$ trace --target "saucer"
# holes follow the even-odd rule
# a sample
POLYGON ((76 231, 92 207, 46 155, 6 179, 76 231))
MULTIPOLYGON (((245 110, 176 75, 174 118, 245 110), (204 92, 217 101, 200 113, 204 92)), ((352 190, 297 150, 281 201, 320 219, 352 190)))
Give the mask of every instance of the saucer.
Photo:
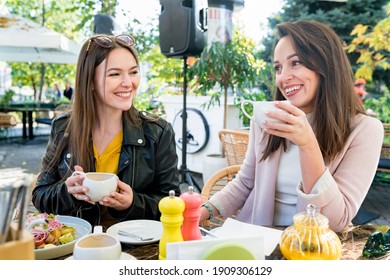
POLYGON ((161 237, 163 230, 162 225, 160 221, 139 219, 140 220, 133 220, 117 223, 109 227, 106 231, 106 233, 110 234, 115 237, 119 239, 121 243, 125 243, 133 245, 142 245, 154 243, 159 241, 161 237), (136 234, 143 237, 148 236, 148 237, 153 236, 154 238, 150 240, 143 241, 133 237, 125 236, 118 234, 119 230, 122 230, 136 234))
MULTIPOLYGON (((127 253, 122 252, 119 260, 138 260, 135 257, 127 253)), ((73 255, 69 257, 64 260, 74 260, 73 255)))

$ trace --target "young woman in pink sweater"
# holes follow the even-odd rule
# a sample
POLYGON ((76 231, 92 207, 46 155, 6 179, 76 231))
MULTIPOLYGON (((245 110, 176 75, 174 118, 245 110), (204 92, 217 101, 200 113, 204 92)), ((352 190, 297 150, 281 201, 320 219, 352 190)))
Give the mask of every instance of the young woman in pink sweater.
POLYGON ((289 225, 293 223, 293 216, 297 213, 303 211, 308 204, 314 204, 319 212, 328 218, 332 230, 339 231, 349 224, 356 214, 369 189, 376 171, 383 139, 383 124, 378 120, 366 115, 354 91, 354 79, 352 70, 340 39, 334 31, 324 24, 312 21, 284 22, 278 25, 279 38, 274 50, 274 68, 276 85, 275 106, 283 110, 268 112, 269 117, 281 120, 286 123, 263 122, 263 129, 255 122, 251 123, 248 149, 239 174, 224 189, 213 196, 201 209, 201 222, 217 214, 227 217, 241 209, 236 219, 258 225, 289 225), (288 99, 289 103, 277 102, 288 99))

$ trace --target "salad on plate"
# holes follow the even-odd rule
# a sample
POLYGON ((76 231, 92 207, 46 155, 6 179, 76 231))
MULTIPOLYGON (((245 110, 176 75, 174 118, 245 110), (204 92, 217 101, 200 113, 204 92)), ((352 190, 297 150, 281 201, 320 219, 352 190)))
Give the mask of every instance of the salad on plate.
POLYGON ((58 215, 43 213, 35 212, 27 214, 26 226, 29 230, 33 236, 35 244, 35 249, 45 249, 50 248, 69 243, 73 241, 77 238, 76 233, 76 228, 67 225, 60 222, 58 215))

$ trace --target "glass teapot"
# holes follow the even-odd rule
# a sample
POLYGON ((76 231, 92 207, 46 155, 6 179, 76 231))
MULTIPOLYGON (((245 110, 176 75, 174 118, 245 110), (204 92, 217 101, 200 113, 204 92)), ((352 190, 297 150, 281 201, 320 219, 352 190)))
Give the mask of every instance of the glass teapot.
POLYGON ((324 216, 319 213, 316 213, 316 207, 310 203, 306 208, 307 212, 300 212, 293 217, 294 225, 285 229, 281 236, 280 245, 280 249, 285 258, 291 260, 335 260, 340 258, 342 246, 339 238, 336 233, 329 229, 329 220, 324 216))

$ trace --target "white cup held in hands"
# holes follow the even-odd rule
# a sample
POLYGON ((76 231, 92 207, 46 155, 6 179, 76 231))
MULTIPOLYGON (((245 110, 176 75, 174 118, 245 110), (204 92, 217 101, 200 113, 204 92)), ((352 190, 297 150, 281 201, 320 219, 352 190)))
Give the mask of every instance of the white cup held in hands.
MULTIPOLYGON (((266 114, 267 111, 283 111, 275 106, 275 101, 261 101, 243 100, 241 103, 241 109, 245 116, 254 121, 262 128, 264 128, 263 121, 267 120, 265 121, 280 123, 285 123, 277 119, 268 117, 266 114), (253 115, 250 115, 245 109, 245 105, 250 103, 253 107, 253 115)), ((290 102, 286 100, 284 101, 278 101, 281 102, 285 102, 289 103, 290 102)))
POLYGON ((79 175, 84 175, 84 177, 82 185, 87 187, 90 189, 86 193, 92 201, 100 201, 103 197, 107 196, 112 192, 116 191, 118 180, 116 174, 111 173, 97 172, 91 172, 85 173, 81 171, 74 171, 72 176, 79 175))

